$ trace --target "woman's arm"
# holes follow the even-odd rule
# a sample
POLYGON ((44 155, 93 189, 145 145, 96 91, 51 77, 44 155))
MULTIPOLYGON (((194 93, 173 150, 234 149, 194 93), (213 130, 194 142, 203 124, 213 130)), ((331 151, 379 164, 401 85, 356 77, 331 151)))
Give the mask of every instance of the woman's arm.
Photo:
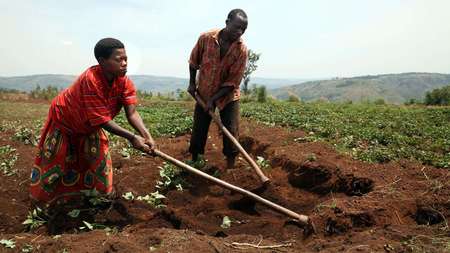
POLYGON ((137 107, 133 104, 129 105, 125 105, 125 111, 127 119, 130 124, 135 130, 139 132, 141 136, 145 139, 145 143, 150 146, 151 150, 155 147, 155 143, 154 140, 148 130, 145 126, 143 121, 139 113, 137 112, 136 108, 137 107))
POLYGON ((112 120, 110 120, 102 125, 102 128, 113 134, 120 136, 130 141, 130 142, 133 146, 135 148, 144 152, 151 152, 154 146, 150 146, 143 137, 136 135, 129 131, 121 127, 116 123, 112 120))

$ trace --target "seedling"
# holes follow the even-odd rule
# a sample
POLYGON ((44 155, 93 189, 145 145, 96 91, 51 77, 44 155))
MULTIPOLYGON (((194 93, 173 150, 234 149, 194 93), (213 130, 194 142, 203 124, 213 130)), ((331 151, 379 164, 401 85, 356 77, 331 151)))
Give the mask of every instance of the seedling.
POLYGON ((134 200, 135 198, 134 194, 131 192, 127 192, 123 194, 122 197, 127 200, 134 200))
POLYGON ((77 218, 79 215, 80 214, 80 210, 78 209, 73 209, 73 210, 67 213, 67 215, 73 218, 77 218))
POLYGON ((16 153, 16 149, 12 148, 9 144, 5 146, 1 146, 0 149, 0 171, 2 171, 4 175, 9 176, 16 174, 17 171, 13 169, 14 166, 18 159, 18 154, 16 153))
POLYGON ((162 167, 158 167, 160 168, 160 174, 161 180, 157 181, 157 183, 156 188, 157 188, 164 192, 169 190, 175 188, 178 190, 184 190, 182 189, 189 185, 188 184, 182 176, 182 170, 179 168, 171 164, 165 163, 164 163, 162 167))
POLYGON ((2 239, 1 241, 0 239, 0 244, 4 246, 6 248, 11 248, 9 249, 15 248, 16 244, 15 246, 15 241, 11 239, 2 239))
POLYGON ((44 217, 46 216, 42 210, 43 209, 41 209, 37 207, 32 211, 29 212, 27 218, 22 224, 27 226, 30 230, 33 230, 45 224, 47 221, 44 217))
POLYGON ((29 253, 33 251, 33 246, 29 244, 26 244, 22 247, 21 252, 25 253, 29 253))
POLYGON ((231 227, 231 220, 228 216, 224 216, 222 222, 221 226, 222 228, 227 229, 231 227))
POLYGON ((88 199, 91 204, 95 206, 98 206, 102 204, 109 203, 112 201, 103 196, 95 189, 90 189, 92 190, 81 190, 81 191, 88 199))
POLYGON ((270 162, 265 159, 265 158, 261 156, 257 156, 257 160, 256 162, 260 168, 265 169, 267 170, 271 168, 270 163, 270 162))
POLYGON ((167 206, 163 204, 162 200, 166 198, 166 197, 157 191, 155 192, 154 192, 149 195, 142 196, 138 196, 136 199, 140 201, 143 201, 155 208, 163 208, 167 206))

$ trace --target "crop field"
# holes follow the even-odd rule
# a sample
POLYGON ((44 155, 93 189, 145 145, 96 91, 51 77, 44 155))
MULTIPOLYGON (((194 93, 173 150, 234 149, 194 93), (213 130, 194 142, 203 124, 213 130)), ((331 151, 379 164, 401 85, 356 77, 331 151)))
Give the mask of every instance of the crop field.
MULTIPOLYGON (((252 191, 269 200, 301 214, 308 215, 315 224, 315 233, 305 234, 305 229, 286 217, 270 209, 156 158, 142 155, 121 138, 109 134, 114 176, 114 198, 105 198, 93 190, 85 193, 90 203, 88 207, 68 210, 54 222, 39 209, 32 209, 28 193, 29 177, 41 128, 46 117, 50 102, 36 99, 24 100, 0 100, 0 252, 274 252, 450 252, 450 230, 448 222, 450 215, 450 108, 440 107, 398 106, 367 104, 303 103, 274 102, 266 103, 243 103, 241 109, 240 141, 273 183, 261 192, 258 178, 245 160, 239 157, 235 170, 225 170, 225 162, 222 152, 222 135, 212 123, 203 161, 192 165, 218 178, 252 191)), ((192 124, 193 102, 144 101, 138 110, 162 151, 189 163, 188 147, 192 124)), ((114 120, 126 128, 130 129, 123 113, 114 120)))
POLYGON ((431 165, 442 168, 450 168, 450 108, 434 108, 365 104, 323 103, 297 103, 279 102, 275 103, 244 103, 242 116, 254 119, 267 125, 285 126, 294 129, 300 129, 306 132, 306 136, 295 141, 326 141, 332 144, 338 149, 350 154, 354 157, 363 161, 372 162, 387 162, 402 159, 415 159, 427 165, 431 165))

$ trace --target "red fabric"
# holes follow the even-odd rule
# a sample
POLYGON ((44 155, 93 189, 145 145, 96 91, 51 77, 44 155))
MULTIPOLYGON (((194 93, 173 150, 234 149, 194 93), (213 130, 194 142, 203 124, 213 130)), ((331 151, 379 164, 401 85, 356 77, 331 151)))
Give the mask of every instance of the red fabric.
POLYGON ((53 100, 52 105, 55 108, 54 121, 63 125, 75 133, 87 134, 99 128, 99 126, 113 119, 120 111, 123 105, 128 105, 137 103, 136 94, 136 90, 133 83, 127 76, 116 78, 110 88, 99 64, 88 69, 78 77, 78 79, 67 89, 62 92, 53 100))
POLYGON ((117 78, 110 87, 102 72, 101 67, 97 65, 89 68, 67 89, 62 92, 52 101, 46 123, 41 133, 41 137, 38 147, 39 151, 32 170, 30 192, 31 198, 37 202, 50 204, 56 200, 66 201, 75 196, 79 196, 81 190, 94 189, 103 193, 110 193, 112 189, 112 171, 111 160, 108 149, 108 138, 99 126, 113 119, 120 111, 122 106, 136 103, 136 91, 132 81, 126 77, 117 78))
POLYGON ((221 111, 229 102, 239 100, 240 98, 240 85, 246 66, 248 57, 247 53, 247 49, 242 39, 240 39, 231 44, 225 56, 221 60, 220 55, 219 34, 220 30, 216 29, 202 34, 198 40, 191 53, 189 62, 190 66, 199 70, 198 78, 197 82, 199 95, 208 100, 222 87, 227 86, 231 86, 234 88, 232 92, 219 99, 216 104, 221 111))
POLYGON ((76 135, 68 133, 64 127, 53 121, 49 119, 42 132, 38 155, 36 156, 34 165, 31 173, 30 196, 34 203, 51 205, 65 203, 83 196, 82 190, 96 189, 100 193, 107 194, 112 192, 113 175, 111 158, 108 149, 108 140, 103 130, 99 129, 88 135, 76 135))

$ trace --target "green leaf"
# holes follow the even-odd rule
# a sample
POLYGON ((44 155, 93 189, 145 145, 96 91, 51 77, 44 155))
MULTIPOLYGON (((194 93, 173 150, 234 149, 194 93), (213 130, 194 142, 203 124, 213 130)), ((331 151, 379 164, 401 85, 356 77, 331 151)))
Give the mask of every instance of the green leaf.
POLYGON ((9 239, 2 239, 1 241, 0 239, 0 244, 4 246, 6 248, 15 248, 16 244, 15 246, 15 241, 11 239, 7 240, 9 239))
POLYGON ((228 216, 224 216, 223 219, 221 226, 222 228, 227 229, 231 227, 231 220, 228 216))
POLYGON ((127 192, 123 194, 122 197, 127 200, 134 200, 135 198, 134 194, 131 192, 127 192))
POLYGON ((22 247, 21 252, 25 253, 28 253, 33 251, 33 246, 29 244, 26 244, 22 247))
POLYGON ((83 222, 89 230, 93 230, 94 228, 95 227, 91 224, 85 221, 83 221, 83 222))
POLYGON ((68 213, 66 214, 69 216, 73 218, 77 218, 79 216, 80 212, 80 210, 78 209, 74 209, 68 213))

